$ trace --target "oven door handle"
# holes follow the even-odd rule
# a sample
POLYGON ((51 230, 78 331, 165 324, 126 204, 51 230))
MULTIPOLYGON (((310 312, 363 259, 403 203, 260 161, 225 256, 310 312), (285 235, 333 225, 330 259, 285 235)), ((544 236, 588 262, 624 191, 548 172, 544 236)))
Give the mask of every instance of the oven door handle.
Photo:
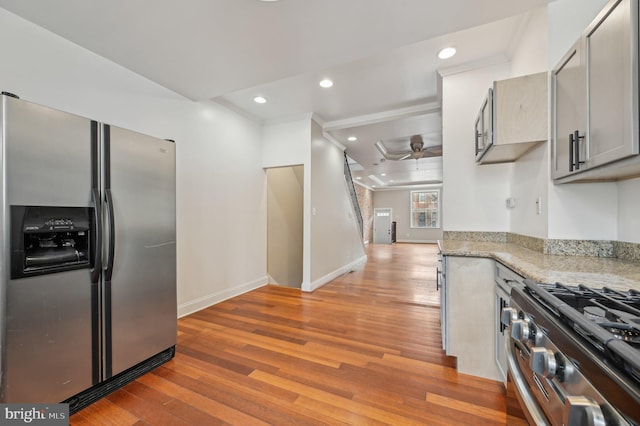
POLYGON ((516 389, 516 395, 518 400, 521 405, 530 424, 534 424, 538 426, 550 426, 544 414, 535 399, 530 390, 527 382, 519 368, 516 358, 516 352, 515 345, 512 338, 508 338, 505 343, 507 352, 508 371, 511 373, 512 381, 516 389))

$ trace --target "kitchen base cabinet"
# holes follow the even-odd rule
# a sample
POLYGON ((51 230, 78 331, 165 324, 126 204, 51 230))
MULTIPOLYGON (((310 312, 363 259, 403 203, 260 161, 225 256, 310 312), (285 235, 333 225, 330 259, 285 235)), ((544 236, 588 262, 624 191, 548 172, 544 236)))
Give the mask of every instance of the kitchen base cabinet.
POLYGON ((487 258, 444 256, 444 261, 446 265, 446 280, 444 301, 445 323, 443 338, 446 343, 446 354, 457 357, 457 368, 460 373, 473 375, 495 380, 503 380, 495 362, 494 302, 495 288, 495 261, 487 258))
POLYGON ((509 306, 509 300, 511 288, 517 285, 523 285, 524 278, 505 266, 498 262, 495 262, 495 305, 494 309, 495 355, 495 362, 502 380, 506 386, 507 378, 507 360, 506 343, 509 338, 509 330, 501 323, 503 310, 509 306))
POLYGON ((447 272, 446 274, 447 263, 447 259, 443 256, 439 250, 438 257, 438 261, 439 265, 436 274, 436 285, 437 289, 440 293, 440 321, 442 341, 442 349, 446 350, 447 346, 448 326, 446 319, 447 317, 446 282, 447 272))

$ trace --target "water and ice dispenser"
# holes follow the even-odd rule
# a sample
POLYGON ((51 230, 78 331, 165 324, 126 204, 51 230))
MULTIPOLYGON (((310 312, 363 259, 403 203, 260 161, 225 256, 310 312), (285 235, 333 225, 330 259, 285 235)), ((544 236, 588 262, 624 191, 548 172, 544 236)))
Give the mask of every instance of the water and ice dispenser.
POLYGON ((92 209, 87 207, 15 206, 11 206, 11 278, 13 279, 83 268, 90 268, 91 250, 92 209))

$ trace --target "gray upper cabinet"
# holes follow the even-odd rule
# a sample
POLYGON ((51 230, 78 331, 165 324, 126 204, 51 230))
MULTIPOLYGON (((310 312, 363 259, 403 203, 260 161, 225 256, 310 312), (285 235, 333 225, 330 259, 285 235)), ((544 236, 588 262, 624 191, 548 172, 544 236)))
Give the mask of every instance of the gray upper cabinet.
POLYGON ((638 0, 611 0, 552 71, 551 79, 552 95, 552 160, 551 169, 553 179, 558 183, 583 180, 613 180, 640 174, 640 161, 632 156, 639 154, 638 135, 638 0))
POLYGON ((494 82, 481 106, 476 123, 476 161, 480 164, 486 164, 512 162, 516 160, 538 144, 546 141, 548 136, 548 74, 544 72, 494 82))
MULTIPOLYGON (((575 169, 573 156, 576 150, 575 141, 575 130, 582 129, 586 129, 586 94, 583 68, 582 64, 580 43, 578 41, 563 58, 560 63, 552 72, 552 89, 553 103, 552 116, 553 120, 552 133, 552 140, 554 153, 552 165, 553 178, 565 176, 575 169)), ((584 130, 578 136, 578 145, 577 150, 584 152, 584 130)))

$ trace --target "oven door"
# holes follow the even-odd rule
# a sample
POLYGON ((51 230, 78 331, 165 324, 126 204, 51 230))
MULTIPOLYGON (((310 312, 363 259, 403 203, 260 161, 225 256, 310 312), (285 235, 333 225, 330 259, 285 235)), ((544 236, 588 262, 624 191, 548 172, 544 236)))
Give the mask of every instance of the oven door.
POLYGON ((507 403, 507 414, 508 418, 525 418, 530 425, 547 426, 550 424, 542 409, 536 400, 522 371, 518 362, 517 357, 522 356, 513 339, 509 337, 506 341, 507 363, 508 367, 507 384, 507 397, 514 395, 520 406, 514 406, 507 403))

